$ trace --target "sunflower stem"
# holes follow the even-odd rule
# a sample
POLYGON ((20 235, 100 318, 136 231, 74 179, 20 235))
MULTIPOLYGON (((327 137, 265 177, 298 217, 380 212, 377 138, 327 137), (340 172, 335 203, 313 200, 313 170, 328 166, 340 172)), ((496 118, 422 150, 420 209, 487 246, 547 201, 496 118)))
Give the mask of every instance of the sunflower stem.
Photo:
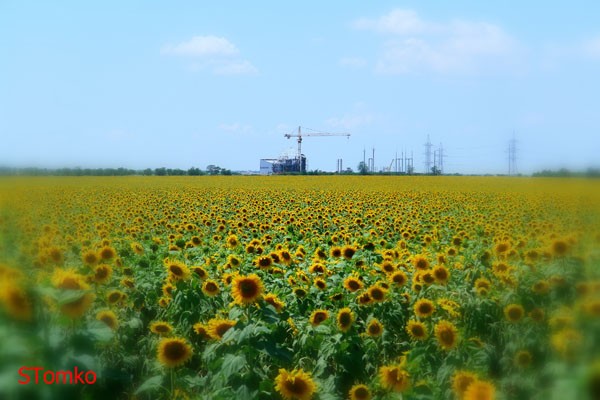
POLYGON ((172 398, 174 394, 174 372, 172 367, 170 370, 170 397, 172 398))

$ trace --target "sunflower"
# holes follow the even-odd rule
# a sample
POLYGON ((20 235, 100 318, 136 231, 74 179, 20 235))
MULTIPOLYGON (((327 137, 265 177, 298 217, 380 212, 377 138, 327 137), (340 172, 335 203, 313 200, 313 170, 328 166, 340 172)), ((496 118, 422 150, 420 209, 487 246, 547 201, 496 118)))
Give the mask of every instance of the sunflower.
POLYGON ((128 278, 125 278, 120 281, 120 284, 128 288, 133 289, 135 285, 134 281, 132 279, 128 278))
POLYGON ((316 287, 321 290, 324 290, 327 286, 326 282, 324 279, 320 278, 315 278, 313 282, 315 287, 316 287))
POLYGON ((144 253, 144 249, 142 245, 141 244, 137 242, 133 242, 130 246, 133 252, 138 255, 142 255, 144 253))
POLYGON ((231 235, 227 237, 226 242, 228 247, 232 248, 237 247, 240 243, 238 237, 235 235, 231 235))
POLYGON ((160 363, 169 368, 177 367, 186 363, 192 357, 192 349, 185 339, 181 338, 162 338, 158 346, 157 356, 160 363))
POLYGON ((474 286, 478 293, 482 289, 489 291, 491 288, 491 283, 488 279, 484 278, 478 278, 475 282, 474 286))
POLYGON ((173 297, 173 292, 176 288, 172 283, 168 282, 162 285, 162 292, 164 296, 171 297, 173 297))
POLYGON ((280 393, 283 398, 287 400, 310 400, 316 390, 316 386, 309 374, 300 369, 295 369, 291 371, 283 369, 279 369, 279 373, 275 379, 275 390, 280 393))
POLYGON ((202 323, 197 323, 193 325, 193 329, 195 333, 201 337, 203 339, 210 339, 211 337, 209 333, 209 330, 207 325, 202 323))
POLYGON ((415 320, 411 320, 407 323, 406 330, 407 332, 413 340, 425 340, 428 336, 427 328, 424 323, 415 320))
POLYGON ((172 300, 170 297, 166 297, 164 296, 159 299, 158 303, 160 307, 165 308, 169 305, 172 300))
POLYGON ((229 255, 227 258, 227 262, 230 266, 234 268, 238 268, 241 264, 242 261, 241 260, 238 256, 234 255, 229 255))
POLYGON ((340 247, 336 246, 335 246, 330 249, 330 253, 331 257, 338 258, 340 258, 342 255, 342 250, 340 247))
POLYGON ((436 338, 440 347, 445 350, 450 350, 456 346, 458 342, 458 331, 456 327, 450 321, 442 320, 436 324, 434 330, 436 338))
POLYGON ((204 267, 200 266, 195 266, 191 268, 193 271, 199 279, 203 280, 209 277, 208 273, 204 267))
POLYGON ((346 307, 339 310, 336 317, 337 325, 340 330, 345 333, 345 332, 349 331, 355 319, 354 313, 350 310, 352 309, 346 307))
POLYGON ((206 295, 210 297, 217 296, 215 295, 219 294, 220 290, 219 286, 217 282, 211 279, 206 279, 208 280, 205 280, 202 286, 202 292, 206 295))
POLYGON ((397 365, 392 366, 384 366, 380 367, 379 372, 381 383, 384 388, 389 390, 393 390, 397 392, 401 392, 405 391, 409 388, 410 384, 410 378, 408 372, 403 369, 397 365))
POLYGON ((99 260, 99 258, 96 252, 92 250, 87 250, 82 256, 82 260, 85 265, 92 266, 97 264, 99 260))
POLYGON ((110 329, 115 330, 117 329, 118 325, 118 320, 114 312, 113 312, 109 310, 105 310, 97 313, 96 318, 97 320, 102 322, 107 325, 110 329))
POLYGON ((326 270, 325 266, 317 262, 315 263, 314 263, 309 267, 309 271, 310 273, 319 274, 323 274, 327 271, 326 270))
POLYGON ((495 389, 494 385, 486 381, 481 380, 477 380, 469 385, 464 393, 464 400, 495 400, 495 389))
POLYGON ((94 270, 94 276, 93 278, 96 283, 102 284, 107 283, 110 279, 112 275, 113 270, 112 269, 109 265, 105 264, 101 264, 101 265, 96 266, 94 270))
POLYGON ((363 283, 357 277, 353 276, 350 276, 345 279, 343 284, 346 289, 351 292, 355 292, 363 287, 363 283))
POLYGON ((179 261, 173 260, 168 260, 165 262, 165 266, 169 274, 169 278, 174 281, 187 279, 190 274, 189 268, 183 263, 179 261))
POLYGON ((375 318, 374 318, 372 319, 371 319, 367 326, 366 331, 367 335, 373 337, 378 337, 382 335, 384 328, 382 324, 375 318))
POLYGON ((110 260, 116 257, 117 255, 116 251, 113 247, 107 246, 106 246, 99 250, 98 255, 101 260, 106 261, 110 260))
POLYGON ((23 321, 27 321, 31 320, 32 312, 32 306, 29 297, 21 287, 17 286, 15 282, 8 281, 0 285, 0 300, 4 305, 6 312, 13 318, 23 321))
POLYGON ((357 385, 353 385, 349 392, 349 394, 350 400, 370 400, 371 398, 371 393, 369 389, 366 385, 362 384, 355 384, 357 385))
POLYGON ((285 303, 280 300, 277 295, 270 293, 264 296, 264 301, 273 306, 278 313, 282 311, 282 310, 285 305, 285 303))
POLYGON ((156 321, 151 323, 150 328, 149 328, 152 333, 158 334, 162 336, 166 336, 170 334, 173 330, 173 326, 168 323, 163 321, 156 321))
POLYGON ((293 289, 293 291, 294 295, 299 298, 303 298, 307 295, 307 291, 303 288, 301 287, 297 287, 293 289))
POLYGON ((433 302, 431 300, 427 299, 419 299, 414 305, 414 311, 417 316, 421 318, 425 318, 429 317, 433 314, 435 310, 435 306, 433 302))
POLYGON ((541 322, 544 320, 545 316, 544 310, 540 308, 533 308, 529 313, 529 317, 535 322, 541 322))
POLYGON ((384 301, 386 296, 387 290, 378 285, 374 285, 369 288, 367 292, 372 300, 374 301, 372 302, 382 302, 384 301))
POLYGON ((390 274, 396 271, 396 268, 393 263, 389 260, 384 260, 380 266, 380 268, 384 273, 389 274, 390 274))
POLYGON ((290 265, 292 262, 292 256, 290 252, 287 250, 283 249, 278 252, 280 263, 286 265, 290 265))
POLYGON ((255 274, 251 274, 247 276, 237 276, 233 279, 231 293, 235 303, 242 305, 251 304, 255 302, 261 297, 263 290, 263 284, 260 278, 255 274))
POLYGON ((405 272, 403 271, 398 270, 390 275, 389 277, 389 281, 395 285, 397 287, 401 287, 407 283, 408 282, 408 278, 405 272))
POLYGON ((477 380, 477 376, 473 373, 468 371, 458 370, 453 374, 452 383, 452 388, 455 394, 459 399, 463 398, 465 392, 470 385, 477 380))
POLYGON ((273 260, 270 256, 266 255, 268 256, 261 256, 257 258, 256 263, 260 268, 268 268, 273 264, 273 260))
POLYGON ((547 294, 550 289, 550 285, 547 280, 541 280, 537 282, 532 286, 532 290, 535 294, 542 295, 547 294))
POLYGON ((80 318, 91 305, 95 297, 93 293, 87 292, 90 288, 82 275, 78 274, 71 270, 56 269, 54 273, 52 280, 55 287, 67 291, 80 291, 80 295, 75 299, 62 304, 60 307, 61 312, 71 318, 80 318))
POLYGON ((504 314, 506 319, 510 322, 515 323, 519 321, 523 318, 524 314, 524 307, 518 304, 508 304, 504 309, 504 314))
POLYGON ((117 303, 126 297, 125 293, 122 292, 118 290, 111 290, 106 296, 106 297, 108 304, 112 305, 117 303))
POLYGON ((495 251, 496 255, 501 256, 505 255, 509 251, 511 247, 510 243, 504 241, 496 244, 494 248, 494 253, 495 251))
POLYGON ((357 250, 356 247, 348 245, 347 245, 342 248, 342 255, 346 260, 350 260, 353 257, 357 250))
POLYGON ((522 368, 524 368, 529 367, 532 361, 532 356, 530 352, 526 350, 522 350, 517 352, 514 358, 514 362, 515 366, 522 368))
POLYGON ((371 304, 373 301, 370 296, 368 292, 364 292, 364 293, 357 297, 357 301, 359 305, 363 305, 363 306, 371 304))
POLYGON ((208 332, 212 339, 218 340, 221 339, 226 332, 238 323, 236 320, 220 319, 214 318, 216 319, 211 319, 208 323, 208 332))
POLYGON ((312 311, 309 321, 312 326, 315 327, 319 325, 323 322, 329 318, 329 314, 327 310, 319 309, 312 311))
POLYGON ((566 255, 569 249, 569 246, 567 242, 563 240, 558 239, 553 241, 551 247, 551 252, 554 256, 559 257, 566 255))
POLYGON ((432 272, 436 282, 440 284, 446 284, 448 281, 450 274, 447 268, 441 265, 439 265, 434 268, 432 272))
POLYGON ((423 271, 429 269, 429 262, 425 256, 419 254, 413 257, 412 262, 415 269, 423 271))

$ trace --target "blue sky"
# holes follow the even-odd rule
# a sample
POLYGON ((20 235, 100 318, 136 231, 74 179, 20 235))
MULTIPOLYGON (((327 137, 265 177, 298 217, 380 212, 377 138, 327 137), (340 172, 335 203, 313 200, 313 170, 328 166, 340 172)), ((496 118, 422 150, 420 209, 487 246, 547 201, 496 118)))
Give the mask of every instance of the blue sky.
POLYGON ((516 132, 518 171, 525 173, 564 166, 577 169, 600 165, 600 22, 600 3, 593 1, 548 2, 536 1, 454 1, 450 2, 394 1, 293 2, 104 1, 100 2, 0 0, 0 165, 70 167, 189 168, 215 164, 235 170, 258 170, 260 159, 295 153, 296 143, 283 137, 301 126, 321 131, 351 133, 351 137, 306 137, 302 145, 311 169, 335 170, 338 157, 353 169, 362 159, 364 149, 375 148, 376 168, 388 166, 397 152, 412 151, 416 170, 422 172, 427 134, 435 146, 443 144, 445 173, 506 173, 508 142, 516 132))

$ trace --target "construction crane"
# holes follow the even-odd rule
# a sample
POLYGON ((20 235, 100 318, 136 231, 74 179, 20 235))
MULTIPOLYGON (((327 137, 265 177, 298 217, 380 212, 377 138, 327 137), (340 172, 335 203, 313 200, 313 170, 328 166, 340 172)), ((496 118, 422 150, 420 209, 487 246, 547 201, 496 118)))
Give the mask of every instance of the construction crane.
POLYGON ((308 133, 302 133, 301 128, 299 125, 297 133, 292 133, 286 134, 283 136, 289 139, 293 137, 297 137, 298 149, 297 159, 298 161, 300 172, 304 172, 302 169, 302 153, 301 149, 302 137, 307 136, 345 136, 348 138, 350 137, 350 133, 337 133, 321 132, 315 131, 309 128, 303 128, 312 131, 308 133))

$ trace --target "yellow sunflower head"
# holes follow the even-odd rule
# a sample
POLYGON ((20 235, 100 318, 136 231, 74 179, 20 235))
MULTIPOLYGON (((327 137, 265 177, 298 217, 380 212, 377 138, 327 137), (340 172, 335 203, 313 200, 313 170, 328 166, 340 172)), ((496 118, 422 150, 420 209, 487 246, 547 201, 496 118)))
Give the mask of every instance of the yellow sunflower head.
POLYGON ((470 385, 477 380, 477 376, 473 373, 468 371, 458 370, 453 374, 452 383, 452 388, 455 394, 459 399, 463 398, 465 392, 470 385))
POLYGON ((323 322, 328 319, 329 315, 328 311, 327 310, 317 309, 312 312, 309 321, 312 326, 315 327, 319 325, 323 322))
POLYGON ((429 317, 433 314, 435 310, 435 306, 433 302, 431 300, 427 299, 420 299, 415 303, 414 307, 414 311, 417 316, 421 318, 425 318, 429 317))
POLYGON ((263 290, 263 284, 261 279, 255 274, 251 274, 247 276, 237 276, 233 279, 232 284, 231 293, 236 304, 245 305, 254 303, 262 296, 263 290))
POLYGON ((279 373, 275 379, 275 389, 285 400, 310 400, 316 390, 316 385, 309 374, 300 369, 295 369, 291 371, 284 369, 280 369, 279 373))
POLYGON ((458 340, 458 331, 456 327, 450 321, 442 320, 436 324, 434 330, 436 338, 440 347, 444 350, 450 350, 457 346, 458 340))
POLYGON ((407 390, 410 386, 410 378, 408 372, 401 367, 397 365, 393 365, 391 366, 382 366, 379 370, 379 374, 382 386, 386 389, 391 390, 398 392, 403 392, 407 390))
POLYGON ((150 327, 150 331, 156 334, 158 334, 162 336, 166 336, 172 333, 173 329, 172 325, 166 322, 162 321, 156 321, 151 323, 150 327))
POLYGON ((217 282, 211 279, 206 279, 208 280, 205 280, 202 286, 202 292, 206 295, 210 297, 217 296, 215 295, 219 294, 220 290, 219 286, 217 282))
POLYGON ((493 384, 489 382, 481 380, 476 380, 468 386, 464 394, 464 400, 494 400, 496 390, 493 384))
POLYGON ((216 340, 220 340, 227 331, 237 324, 237 321, 233 320, 215 318, 208 321, 208 332, 211 338, 216 340))
POLYGON ((343 284, 346 289, 351 292, 355 292, 362 288, 364 286, 362 282, 358 277, 354 276, 350 276, 345 279, 343 284))
POLYGON ((338 328, 343 332, 349 331, 355 319, 354 314, 350 308, 346 307, 338 311, 336 318, 338 328))
POLYGON ((424 323, 415 320, 411 320, 407 323, 406 330, 410 337, 414 340, 424 340, 428 337, 428 333, 427 328, 424 323))
POLYGON ((185 339, 181 338, 163 338, 159 343, 157 354, 159 362, 166 367, 173 368, 184 364, 192 357, 192 349, 185 339))
POLYGON ((114 312, 113 312, 109 310, 104 310, 99 312, 98 312, 96 316, 96 319, 102 322, 107 325, 107 326, 113 330, 116 330, 118 327, 118 321, 117 317, 114 312))
POLYGON ((383 324, 382 324, 375 318, 374 318, 370 320, 371 321, 367 324, 366 331, 367 335, 373 337, 378 337, 382 335, 384 329, 383 324))
POLYGON ((349 392, 349 394, 350 400, 370 400, 371 398, 371 393, 369 389, 366 385, 362 384, 355 384, 357 385, 353 385, 349 392))
POLYGON ((515 323, 520 321, 523 317, 525 313, 523 306, 522 306, 518 304, 508 304, 504 309, 504 314, 506 318, 509 322, 515 323))

